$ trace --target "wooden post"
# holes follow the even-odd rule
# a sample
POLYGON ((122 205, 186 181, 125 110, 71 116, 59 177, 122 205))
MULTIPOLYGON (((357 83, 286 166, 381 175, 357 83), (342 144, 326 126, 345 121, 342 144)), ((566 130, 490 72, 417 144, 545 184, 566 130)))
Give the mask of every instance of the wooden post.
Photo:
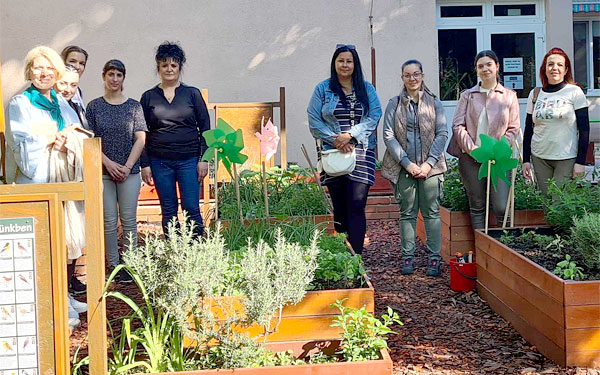
POLYGON ((488 234, 488 230, 489 224, 488 225, 489 217, 489 210, 490 182, 490 176, 492 160, 489 160, 488 163, 487 183, 486 198, 486 205, 485 226, 485 234, 488 234))
POLYGON ((101 148, 101 138, 84 139, 84 181, 85 215, 86 221, 85 226, 87 250, 87 287, 89 354, 89 375, 105 375, 108 370, 107 366, 106 305, 102 297, 105 281, 105 259, 103 209, 103 194, 101 148))
POLYGON ((286 119, 285 91, 285 87, 280 87, 280 101, 279 99, 280 107, 280 130, 281 158, 280 156, 281 167, 283 170, 287 170, 287 154, 286 127, 286 123, 285 119, 286 119))
POLYGON ((0 177, 0 183, 7 183, 6 170, 6 162, 5 131, 5 121, 3 100, 2 91, 1 68, 1 62, 0 65, 0 172, 1 170, 0 177))
POLYGON ((243 226, 244 221, 243 220, 243 215, 242 210, 240 193, 239 184, 239 180, 237 171, 237 167, 236 163, 232 163, 233 167, 234 180, 236 195, 237 202, 239 213, 240 221, 243 226))

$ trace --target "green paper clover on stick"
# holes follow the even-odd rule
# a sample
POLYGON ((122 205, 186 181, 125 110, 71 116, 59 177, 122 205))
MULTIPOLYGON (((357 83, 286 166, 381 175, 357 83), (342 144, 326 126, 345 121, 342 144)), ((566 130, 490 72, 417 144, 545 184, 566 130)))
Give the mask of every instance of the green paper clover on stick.
POLYGON ((512 150, 506 138, 503 135, 499 141, 485 134, 480 134, 481 146, 469 153, 475 160, 481 164, 478 175, 479 179, 487 177, 489 173, 494 190, 497 191, 497 179, 500 178, 510 186, 511 184, 506 175, 508 171, 517 167, 518 160, 512 157, 512 150), (490 171, 488 171, 488 163, 491 159, 491 164, 490 171))
POLYGON ((230 175, 233 179, 231 168, 232 163, 243 164, 249 157, 239 152, 244 148, 243 134, 241 129, 235 130, 225 121, 221 118, 219 118, 215 129, 204 131, 202 134, 207 143, 208 148, 202 157, 202 161, 211 162, 215 156, 215 150, 217 150, 217 164, 220 159, 230 175))

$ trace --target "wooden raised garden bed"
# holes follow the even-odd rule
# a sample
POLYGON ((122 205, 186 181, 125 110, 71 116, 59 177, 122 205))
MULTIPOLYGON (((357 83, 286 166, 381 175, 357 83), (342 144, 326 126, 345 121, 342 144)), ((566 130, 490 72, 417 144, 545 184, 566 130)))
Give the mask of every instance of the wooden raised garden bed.
MULTIPOLYGON (((386 349, 381 350, 381 359, 358 362, 343 362, 320 364, 312 364, 288 366, 230 369, 208 370, 191 371, 172 373, 162 373, 162 375, 170 375, 174 374, 183 375, 213 375, 232 374, 255 375, 353 375, 358 374, 381 375, 392 375, 393 363, 386 349)), ((274 352, 278 352, 292 350, 297 357, 304 358, 307 354, 316 352, 318 348, 327 347, 322 350, 327 354, 333 354, 339 349, 339 340, 327 342, 304 341, 296 342, 270 343, 265 346, 274 352)))
POLYGON ((488 302, 492 309, 509 321, 520 334, 543 354, 559 365, 600 367, 600 281, 567 281, 560 278, 491 237, 476 230, 475 237, 477 262, 478 294, 488 302))
MULTIPOLYGON (((440 207, 440 213, 442 224, 441 234, 442 240, 441 255, 444 261, 448 261, 457 252, 463 253, 475 250, 474 235, 469 212, 457 211, 452 211, 444 207, 440 207)), ((543 210, 515 210, 515 226, 531 226, 546 225, 543 210)), ((423 219, 419 212, 417 223, 417 235, 422 242, 426 244, 426 236, 423 219)), ((492 215, 489 223, 496 224, 495 216, 492 215)))

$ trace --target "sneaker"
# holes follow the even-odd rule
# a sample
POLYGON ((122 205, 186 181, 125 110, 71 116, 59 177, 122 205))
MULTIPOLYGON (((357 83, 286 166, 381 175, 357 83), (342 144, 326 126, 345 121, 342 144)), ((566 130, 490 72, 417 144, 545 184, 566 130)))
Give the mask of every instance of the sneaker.
POLYGON ((412 258, 406 258, 408 259, 404 259, 403 268, 402 266, 401 274, 404 275, 414 274, 414 269, 413 260, 412 258))
POLYGON ((76 318, 69 318, 68 321, 69 328, 71 332, 80 326, 81 322, 80 319, 76 318))
POLYGON ((71 319, 79 319, 79 313, 76 311, 71 302, 72 298, 73 297, 69 296, 68 303, 68 318, 71 319))
POLYGON ((73 294, 81 294, 86 292, 86 284, 82 283, 76 276, 72 276, 70 282, 69 287, 69 291, 73 294))
POLYGON ((83 302, 81 302, 77 300, 70 294, 69 295, 69 303, 72 308, 79 314, 79 313, 83 313, 87 311, 87 304, 83 302))
POLYGON ((432 260, 431 260, 427 268, 426 273, 427 276, 435 277, 439 277, 441 273, 440 272, 440 260, 436 259, 432 260))
POLYGON ((120 283, 126 284, 134 282, 130 275, 125 269, 121 269, 117 274, 116 276, 116 280, 120 283))

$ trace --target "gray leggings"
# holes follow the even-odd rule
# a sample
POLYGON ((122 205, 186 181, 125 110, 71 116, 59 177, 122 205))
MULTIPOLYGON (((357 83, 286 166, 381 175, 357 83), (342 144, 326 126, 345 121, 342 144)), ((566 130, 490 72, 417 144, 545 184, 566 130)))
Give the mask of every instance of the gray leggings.
MULTIPOLYGON (((486 195, 487 183, 485 178, 480 180, 478 178, 478 174, 481 164, 476 161, 466 153, 460 153, 458 166, 460 175, 461 175, 469 203, 472 225, 473 229, 480 229, 485 227, 486 195)), ((496 216, 500 226, 502 222, 506 208, 509 191, 509 187, 503 180, 498 180, 497 185, 497 191, 494 191, 493 186, 490 186, 490 200, 493 212, 496 216)), ((510 171, 506 174, 510 181, 510 171)))
POLYGON ((123 228, 123 247, 126 249, 129 245, 129 235, 133 234, 133 244, 137 244, 137 227, 136 223, 138 196, 140 191, 141 182, 140 173, 130 174, 124 182, 116 182, 112 180, 107 175, 103 175, 104 220, 105 246, 110 268, 116 267, 119 263, 120 258, 119 253, 117 237, 117 224, 119 217, 123 228))

